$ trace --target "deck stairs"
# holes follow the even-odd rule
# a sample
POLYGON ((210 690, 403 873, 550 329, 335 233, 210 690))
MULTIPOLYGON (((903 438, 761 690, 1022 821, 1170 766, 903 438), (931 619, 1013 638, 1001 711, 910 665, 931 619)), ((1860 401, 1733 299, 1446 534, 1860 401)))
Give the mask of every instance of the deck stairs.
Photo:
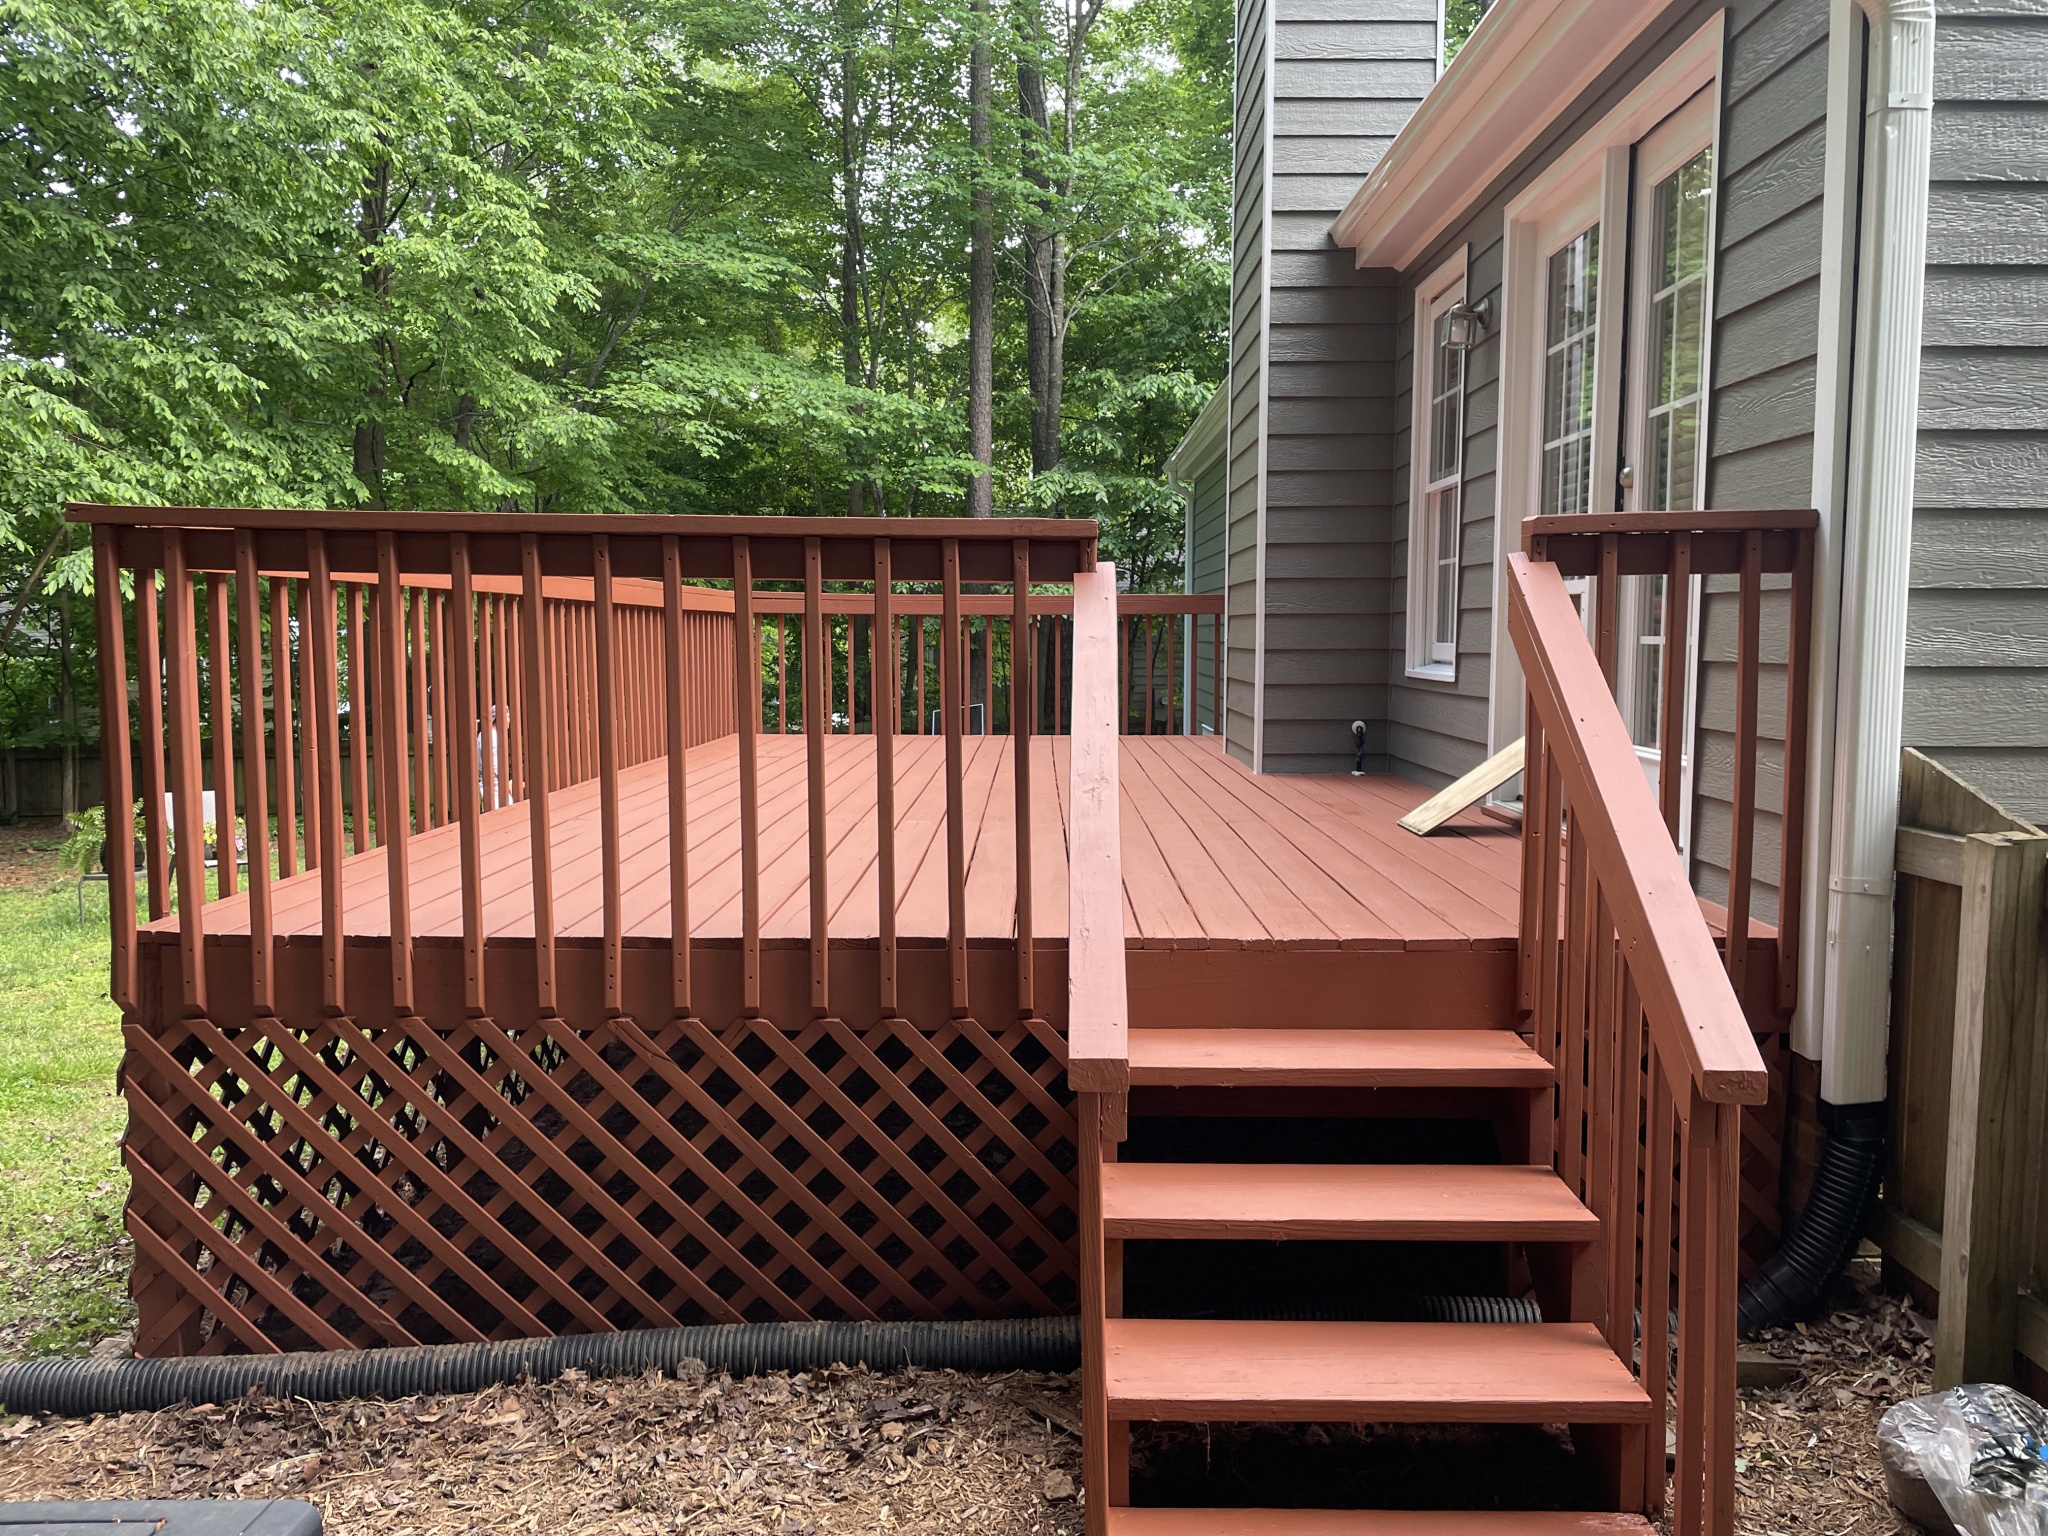
MULTIPOLYGON (((1101 1262, 1101 1287, 1088 1296, 1087 1400, 1107 1434, 1089 1449, 1089 1529, 1096 1536, 1569 1536, 1648 1531, 1639 1474, 1651 1402, 1574 1297, 1574 1274, 1600 1223, 1550 1167, 1553 1069, 1518 1033, 1437 1019, 1432 1028, 1131 1028, 1127 1126, 1105 1126, 1084 1157, 1084 1219, 1101 1262), (1132 1507, 1130 1429, 1137 1422, 1567 1425, 1595 1510, 1307 1510, 1282 1486, 1262 1509, 1132 1507), (1290 1243, 1326 1261, 1334 1245, 1359 1245, 1366 1270, 1414 1271, 1404 1258, 1493 1244, 1506 1284, 1541 1321, 1419 1321, 1308 1307, 1319 1316, 1278 1316, 1241 1291, 1234 1307, 1172 1280, 1203 1271, 1211 1254, 1270 1244, 1274 1274, 1286 1274, 1290 1243), (1287 1128, 1357 1130, 1352 1145, 1379 1149, 1380 1161, 1266 1161, 1305 1141, 1287 1128), (1493 1161, 1417 1162, 1445 1142, 1445 1128, 1489 1130, 1493 1161), (1174 1296, 1199 1295, 1195 1315, 1123 1315, 1171 1309, 1174 1296), (1215 1160, 1179 1160, 1174 1153, 1207 1147, 1215 1160)), ((1442 1493, 1395 1484, 1384 1489, 1388 1506, 1443 1503, 1442 1493)))

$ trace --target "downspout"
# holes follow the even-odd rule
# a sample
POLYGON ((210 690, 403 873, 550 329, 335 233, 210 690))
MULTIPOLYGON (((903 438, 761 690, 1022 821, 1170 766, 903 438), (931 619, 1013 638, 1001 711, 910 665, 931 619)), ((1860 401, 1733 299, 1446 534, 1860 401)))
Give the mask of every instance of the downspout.
POLYGON ((1865 214, 1851 434, 1850 516, 1845 527, 1835 742, 1833 828, 1828 895, 1828 953, 1822 1020, 1822 1099, 1833 1106, 1877 1102, 1886 1098, 1886 1052, 1890 991, 1892 899, 1898 803, 1927 219, 1935 11, 1933 0, 1865 0, 1874 52, 1866 109, 1865 214))
POLYGON ((1739 1316, 1745 1333, 1808 1315, 1855 1248, 1877 1190, 1883 1163, 1895 857, 1927 221, 1935 14, 1933 0, 1857 0, 1871 23, 1872 55, 1866 97, 1863 218, 1849 433, 1849 478, 1843 547, 1826 916, 1827 952, 1820 971, 1821 1115, 1828 1138, 1811 1193, 1782 1247, 1742 1291, 1739 1316))

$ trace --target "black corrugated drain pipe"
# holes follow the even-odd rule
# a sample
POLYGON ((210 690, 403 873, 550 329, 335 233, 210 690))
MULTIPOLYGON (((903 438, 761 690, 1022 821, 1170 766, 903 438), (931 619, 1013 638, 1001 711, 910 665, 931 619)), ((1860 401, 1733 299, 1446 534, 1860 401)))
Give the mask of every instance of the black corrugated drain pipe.
POLYGON ((958 1322, 818 1322, 710 1325, 545 1338, 344 1351, 154 1359, 49 1359, 0 1364, 0 1403, 12 1413, 90 1414, 157 1410, 185 1402, 228 1402, 258 1387, 271 1396, 319 1401, 471 1392, 524 1377, 548 1381, 573 1368, 593 1376, 638 1375, 654 1369, 675 1374, 688 1359, 738 1376, 859 1364, 883 1371, 908 1367, 978 1371, 1025 1369, 1055 1372, 1076 1369, 1080 1353, 1077 1317, 958 1322))
POLYGON ((1883 1169, 1888 1106, 1878 1103, 1820 1107, 1827 1140, 1807 1202, 1779 1250, 1743 1288, 1738 1302, 1740 1332, 1746 1336, 1761 1330, 1805 1320, 1815 1312, 1829 1286, 1856 1250, 1875 1200, 1883 1169))

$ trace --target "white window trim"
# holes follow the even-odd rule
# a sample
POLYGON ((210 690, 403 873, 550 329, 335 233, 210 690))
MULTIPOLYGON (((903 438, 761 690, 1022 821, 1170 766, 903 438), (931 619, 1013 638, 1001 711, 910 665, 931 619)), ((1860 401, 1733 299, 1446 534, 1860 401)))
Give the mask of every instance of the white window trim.
MULTIPOLYGON (((1456 676, 1456 618, 1453 622, 1452 658, 1438 661, 1433 654, 1437 555, 1435 526, 1427 505, 1431 487, 1456 486, 1459 497, 1459 532, 1462 545, 1464 412, 1461 400, 1457 469, 1449 479, 1432 483, 1428 469, 1433 443, 1431 432, 1432 361, 1435 349, 1434 321, 1446 307, 1467 296, 1469 248, 1461 246, 1415 289, 1411 387, 1410 478, 1406 612, 1406 676, 1415 679, 1454 683, 1456 676)), ((1454 580, 1453 603, 1459 601, 1454 580)))
POLYGON ((1502 355, 1499 498, 1496 505, 1494 592, 1489 680, 1488 751, 1496 752, 1522 735, 1526 683, 1507 631, 1506 556, 1522 549, 1521 521, 1535 506, 1540 487, 1546 267, 1547 257, 1598 217, 1603 227, 1599 304, 1602 317, 1596 353, 1594 463, 1611 473, 1620 450, 1623 279, 1622 265, 1635 145, 1718 80, 1725 47, 1726 11, 1717 11, 1648 75, 1627 97, 1511 200, 1505 214, 1505 267, 1500 324, 1502 355))

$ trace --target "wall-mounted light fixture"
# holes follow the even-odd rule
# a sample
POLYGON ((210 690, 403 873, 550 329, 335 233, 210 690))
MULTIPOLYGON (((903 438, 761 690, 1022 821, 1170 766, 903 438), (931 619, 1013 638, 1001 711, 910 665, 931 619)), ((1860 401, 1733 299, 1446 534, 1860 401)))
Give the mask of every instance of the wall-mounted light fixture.
POLYGON ((1491 323, 1492 299, 1485 296, 1475 305, 1461 298, 1442 317, 1442 345, 1453 351, 1467 353, 1477 346, 1491 323))

